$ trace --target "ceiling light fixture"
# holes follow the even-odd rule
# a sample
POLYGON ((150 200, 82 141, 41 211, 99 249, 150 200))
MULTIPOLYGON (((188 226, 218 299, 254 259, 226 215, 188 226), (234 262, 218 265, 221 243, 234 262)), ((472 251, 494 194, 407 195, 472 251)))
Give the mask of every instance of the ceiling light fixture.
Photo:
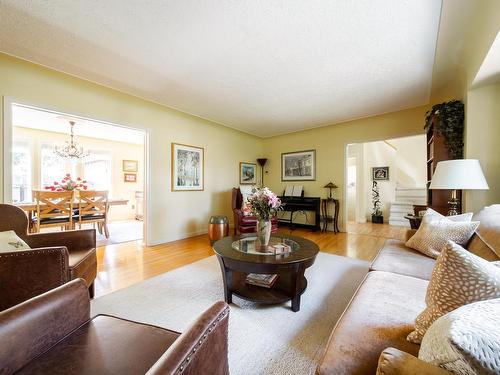
POLYGON ((57 155, 63 158, 81 159, 89 156, 89 153, 84 151, 83 147, 78 144, 78 143, 74 141, 74 133, 73 129, 76 121, 69 121, 70 125, 70 140, 66 141, 66 145, 62 147, 55 146, 53 151, 57 155))

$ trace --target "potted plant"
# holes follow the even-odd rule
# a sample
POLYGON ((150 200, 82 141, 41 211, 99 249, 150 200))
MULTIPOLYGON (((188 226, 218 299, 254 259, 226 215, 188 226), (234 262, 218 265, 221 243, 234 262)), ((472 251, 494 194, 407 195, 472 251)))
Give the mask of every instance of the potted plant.
POLYGON ((371 218, 372 216, 372 223, 383 223, 383 217, 381 207, 381 203, 379 197, 380 197, 378 185, 376 181, 373 181, 372 190, 372 202, 373 206, 372 213, 371 218))
POLYGON ((464 104, 458 100, 450 101, 434 105, 431 110, 427 112, 425 120, 426 122, 424 129, 426 129, 430 127, 433 122, 435 131, 435 132, 444 136, 445 145, 450 155, 451 159, 459 159, 463 158, 463 151, 464 143, 463 139, 464 127, 464 120, 465 116, 464 109, 464 104))
POLYGON ((257 218, 257 228, 256 228, 258 239, 261 245, 268 246, 272 229, 271 219, 277 212, 283 209, 280 199, 271 190, 266 187, 262 188, 254 188, 248 199, 248 205, 251 211, 257 218))

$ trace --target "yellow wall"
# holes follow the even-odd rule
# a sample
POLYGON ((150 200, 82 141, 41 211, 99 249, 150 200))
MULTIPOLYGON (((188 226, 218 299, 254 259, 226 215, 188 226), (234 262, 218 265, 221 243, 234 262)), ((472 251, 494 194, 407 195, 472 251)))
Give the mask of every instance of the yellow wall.
MULTIPOLYGON (((108 152, 111 158, 111 185, 110 198, 128 199, 128 205, 112 206, 109 213, 109 220, 126 220, 135 218, 135 190, 143 191, 143 185, 144 164, 143 157, 144 153, 142 145, 79 136, 77 142, 83 146, 85 150, 108 152), (124 173, 122 170, 122 160, 138 160, 137 182, 133 183, 129 182, 124 182, 124 173)), ((60 145, 67 141, 68 136, 61 133, 47 131, 15 126, 13 130, 13 140, 28 141, 32 149, 32 185, 33 189, 44 189, 40 182, 40 151, 42 144, 55 144, 60 145)), ((72 177, 83 177, 83 167, 80 162, 76 167, 77 175, 72 177)), ((72 173, 68 169, 66 173, 72 173)))
POLYGON ((495 38, 500 30, 500 1, 496 0, 481 0, 477 11, 470 19, 467 36, 464 47, 465 53, 464 63, 467 83, 467 88, 469 88, 488 52, 495 38))
POLYGON ((490 189, 485 191, 467 191, 467 210, 476 212, 485 206, 495 203, 500 203, 500 154, 499 150, 500 140, 500 83, 469 91, 468 96, 467 125, 468 123, 466 150, 467 158, 479 159, 481 164, 490 189))
MULTIPOLYGON (((150 135, 150 184, 151 188, 150 205, 150 243, 160 243, 170 241, 200 233, 206 232, 209 216, 215 214, 224 214, 232 218, 230 204, 230 187, 238 185, 238 170, 240 161, 253 161, 263 155, 262 141, 258 138, 181 112, 74 77, 5 55, 0 54, 0 95, 22 103, 142 129, 148 130, 150 135), (170 192, 170 148, 171 142, 175 142, 205 147, 205 190, 200 192, 170 192)), ((3 160, 1 160, 2 176, 0 196, 3 196, 3 160)), ((1 122, 3 131, 3 115, 0 114, 1 122)))
POLYGON ((269 160, 265 167, 266 173, 264 179, 265 185, 281 195, 285 186, 290 184, 295 185, 303 185, 306 196, 326 197, 327 191, 321 187, 332 180, 338 187, 333 196, 341 200, 340 223, 343 227, 345 195, 344 197, 345 152, 347 144, 387 139, 419 134, 423 134, 424 119, 427 106, 415 108, 329 126, 269 138, 264 140, 264 153, 269 160), (281 153, 305 150, 316 149, 316 181, 281 182, 281 153))
POLYGON ((495 38, 500 31, 500 0, 482 0, 477 12, 471 17, 468 34, 465 45, 465 55, 464 64, 467 84, 464 90, 465 94, 466 116, 465 151, 466 158, 474 158, 479 159, 490 187, 490 191, 467 191, 465 195, 465 207, 467 211, 476 211, 487 205, 500 202, 500 178, 498 173, 500 165, 500 153, 497 148, 500 143, 500 94, 499 83, 484 87, 472 88, 471 85, 495 38))

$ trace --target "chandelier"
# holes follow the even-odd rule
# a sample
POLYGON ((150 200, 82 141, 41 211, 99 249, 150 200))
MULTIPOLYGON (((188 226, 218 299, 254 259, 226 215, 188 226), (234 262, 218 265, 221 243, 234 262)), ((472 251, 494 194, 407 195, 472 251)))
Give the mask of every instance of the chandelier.
POLYGON ((61 146, 55 146, 53 151, 57 155, 63 158, 68 158, 79 159, 87 157, 89 154, 88 152, 84 152, 83 147, 78 144, 78 143, 74 141, 74 132, 73 130, 75 123, 74 121, 69 121, 70 127, 70 140, 66 142, 65 146, 59 147, 61 146))

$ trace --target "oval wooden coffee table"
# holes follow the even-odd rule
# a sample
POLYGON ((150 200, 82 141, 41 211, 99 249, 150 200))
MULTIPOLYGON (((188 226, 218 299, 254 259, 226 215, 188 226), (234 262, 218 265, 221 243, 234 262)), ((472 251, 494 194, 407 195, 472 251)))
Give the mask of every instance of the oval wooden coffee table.
POLYGON ((270 248, 263 249, 256 240, 255 235, 249 235, 226 237, 216 242, 213 246, 221 267, 223 277, 225 301, 231 304, 233 294, 243 299, 254 302, 272 304, 279 304, 291 300, 291 309, 295 312, 300 311, 300 299, 307 286, 307 281, 304 275, 305 269, 313 265, 319 249, 314 242, 300 237, 285 235, 273 235, 270 243, 284 243, 292 247, 292 252, 278 255, 270 252, 270 248), (252 285, 246 283, 246 276, 251 273, 260 274, 277 274, 278 278, 271 288, 252 285))

